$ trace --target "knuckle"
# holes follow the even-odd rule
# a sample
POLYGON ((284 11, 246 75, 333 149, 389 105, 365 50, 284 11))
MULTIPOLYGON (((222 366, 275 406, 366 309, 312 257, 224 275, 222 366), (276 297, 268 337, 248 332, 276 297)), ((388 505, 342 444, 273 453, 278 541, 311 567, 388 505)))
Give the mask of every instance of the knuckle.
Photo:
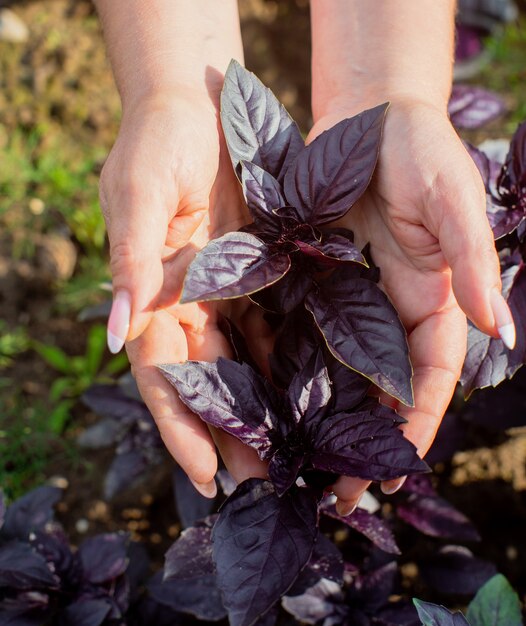
POLYGON ((110 268, 111 272, 114 277, 130 271, 137 264, 137 258, 133 243, 129 241, 122 241, 112 244, 110 238, 110 268))

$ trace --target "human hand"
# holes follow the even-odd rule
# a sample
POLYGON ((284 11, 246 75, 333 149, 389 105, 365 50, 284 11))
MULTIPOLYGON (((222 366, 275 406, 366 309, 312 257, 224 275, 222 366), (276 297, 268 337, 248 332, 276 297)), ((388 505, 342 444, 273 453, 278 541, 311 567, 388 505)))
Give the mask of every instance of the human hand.
MULTIPOLYGON (((127 339, 127 350, 138 387, 156 422, 168 449, 203 494, 215 496, 216 453, 208 428, 181 404, 175 392, 156 369, 155 365, 188 359, 214 360, 220 355, 228 355, 228 345, 217 327, 215 306, 177 305, 184 273, 196 250, 227 230, 235 230, 244 223, 240 191, 218 128, 216 109, 208 98, 188 93, 183 96, 170 94, 143 101, 126 111, 118 138, 104 168, 101 179, 101 202, 109 234, 114 293, 114 303, 108 329, 109 348, 117 352, 127 339)), ((215 438, 233 474, 238 474, 240 465, 250 471, 251 451, 230 438, 218 433, 215 438)))
MULTIPOLYGON (((414 370, 414 408, 400 406, 398 412, 408 420, 403 427, 404 433, 416 446, 421 457, 430 447, 459 377, 466 350, 466 323, 464 313, 484 332, 514 343, 514 329, 511 314, 500 294, 500 272, 492 235, 485 213, 485 193, 479 173, 443 112, 427 103, 414 101, 400 101, 392 104, 387 114, 377 170, 367 191, 340 223, 354 231, 358 245, 371 244, 371 254, 381 273, 381 283, 396 308, 407 331, 411 358, 414 370)), ((333 489, 339 500, 338 508, 346 515, 352 509, 369 483, 358 479, 340 478, 333 489)), ((355 112, 342 107, 319 118, 309 136, 309 140, 355 112)), ((401 485, 401 478, 381 485, 385 493, 391 493, 401 485)))

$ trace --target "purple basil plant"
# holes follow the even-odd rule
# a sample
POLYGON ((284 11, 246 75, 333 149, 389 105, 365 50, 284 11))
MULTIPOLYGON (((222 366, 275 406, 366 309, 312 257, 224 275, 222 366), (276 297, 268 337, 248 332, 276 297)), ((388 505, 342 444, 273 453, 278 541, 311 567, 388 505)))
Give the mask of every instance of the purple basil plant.
MULTIPOLYGON (((405 331, 393 306, 378 286, 379 272, 365 250, 355 248, 352 231, 331 228, 330 224, 346 214, 367 188, 376 166, 387 103, 336 124, 306 147, 297 127, 273 93, 234 61, 227 71, 221 99, 221 119, 234 170, 239 178, 253 223, 209 243, 196 257, 188 269, 182 295, 183 302, 220 300, 246 296, 271 314, 277 342, 270 358, 272 380, 263 377, 232 324, 226 329, 238 360, 219 359, 216 363, 194 362, 159 367, 176 389, 182 401, 205 422, 228 433, 255 449, 269 467, 268 480, 247 479, 228 497, 216 519, 196 533, 210 538, 207 572, 214 574, 231 625, 242 626, 258 623, 274 623, 279 600, 306 576, 320 540, 318 530, 320 513, 336 515, 323 501, 323 492, 341 475, 379 481, 430 470, 399 428, 403 418, 367 394, 372 383, 404 404, 412 405, 411 367, 405 331)), ((195 569, 201 576, 202 562, 195 569)))
POLYGON ((482 151, 469 145, 468 148, 482 176, 486 188, 487 198, 487 215, 493 230, 500 258, 502 282, 502 292, 512 310, 517 332, 516 347, 511 351, 506 348, 501 340, 483 334, 470 324, 468 334, 468 350, 461 378, 465 392, 468 396, 474 389, 497 385, 506 378, 511 378, 526 360, 526 275, 524 271, 524 264, 526 256, 524 237, 526 230, 526 121, 517 128, 511 142, 509 150, 503 164, 490 158, 482 151))

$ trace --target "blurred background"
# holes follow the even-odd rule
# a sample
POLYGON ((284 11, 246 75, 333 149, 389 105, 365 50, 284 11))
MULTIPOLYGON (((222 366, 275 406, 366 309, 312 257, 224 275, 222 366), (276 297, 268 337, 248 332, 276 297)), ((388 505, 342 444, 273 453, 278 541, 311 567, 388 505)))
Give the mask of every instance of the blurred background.
MULTIPOLYGON (((58 509, 61 521, 74 540, 84 534, 124 528, 148 544, 159 559, 178 529, 171 491, 169 461, 161 459, 147 479, 109 499, 104 497, 104 479, 114 457, 114 448, 80 448, 79 437, 99 419, 78 399, 95 382, 110 382, 127 371, 126 356, 111 358, 105 347, 104 313, 110 294, 104 226, 98 203, 98 175, 118 131, 120 107, 93 6, 82 0, 37 0, 29 2, 0 3, 0 486, 10 501, 48 480, 67 489, 58 509)), ((504 562, 513 581, 526 580, 524 543, 510 547, 516 526, 518 538, 526 522, 526 431, 519 429, 511 439, 502 435, 478 438, 469 454, 437 467, 450 478, 448 496, 463 503, 464 512, 482 514, 482 526, 504 523, 491 518, 490 496, 498 510, 511 510, 509 535, 488 548, 495 561, 504 562), (498 495, 487 495, 498 484, 498 495)), ((240 1, 247 66, 275 91, 305 132, 309 127, 309 17, 307 0, 244 0, 240 1)), ((464 131, 463 135, 474 143, 490 138, 509 138, 520 121, 526 119, 526 19, 524 1, 515 5, 519 12, 479 23, 467 21, 468 34, 474 35, 459 53, 458 78, 497 92, 503 98, 508 112, 481 129, 464 131)))

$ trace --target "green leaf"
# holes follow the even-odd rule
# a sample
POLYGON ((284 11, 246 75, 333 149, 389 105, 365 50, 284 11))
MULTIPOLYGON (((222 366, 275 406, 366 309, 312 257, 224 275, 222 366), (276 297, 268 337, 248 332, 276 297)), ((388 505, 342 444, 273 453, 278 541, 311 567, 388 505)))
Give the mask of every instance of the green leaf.
POLYGON ((49 416, 48 424, 51 431, 56 434, 60 434, 64 431, 66 424, 70 419, 70 410, 75 403, 75 400, 64 400, 58 404, 49 416))
POLYGON ((61 399, 64 395, 71 395, 72 380, 67 377, 62 377, 55 380, 52 384, 49 391, 49 397, 51 401, 56 402, 61 399))
POLYGON ((522 626, 523 624, 519 597, 513 589, 507 579, 502 574, 497 574, 490 579, 480 588, 475 597, 468 607, 467 616, 471 626, 522 626))
POLYGON ((103 372, 107 375, 112 375, 120 373, 129 367, 129 361, 126 353, 122 352, 111 359, 104 368, 103 372))
POLYGON ((453 613, 443 606, 423 601, 413 598, 413 602, 418 613, 419 618, 423 626, 470 626, 469 622, 466 619, 461 612, 455 612, 453 613))
POLYGON ((85 360, 88 373, 93 377, 96 375, 100 368, 106 345, 106 330, 104 326, 99 324, 92 327, 89 332, 87 343, 87 347, 85 360))
POLYGON ((52 367, 58 371, 65 374, 71 374, 71 358, 63 352, 60 348, 44 344, 40 342, 33 342, 33 346, 36 352, 52 367))

